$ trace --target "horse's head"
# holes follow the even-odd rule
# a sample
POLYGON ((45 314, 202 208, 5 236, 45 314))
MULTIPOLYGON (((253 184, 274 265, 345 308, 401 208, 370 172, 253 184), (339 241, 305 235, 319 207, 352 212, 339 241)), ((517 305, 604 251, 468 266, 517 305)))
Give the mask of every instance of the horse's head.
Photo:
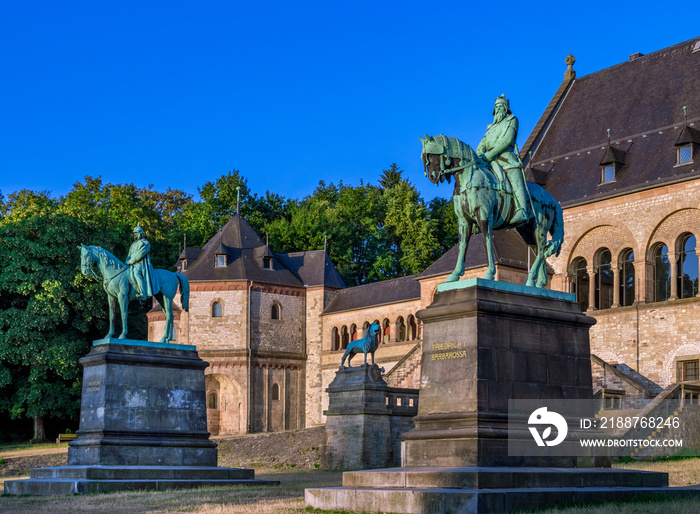
POLYGON ((93 254, 93 247, 88 246, 81 244, 78 248, 81 252, 81 272, 86 276, 92 274, 92 269, 95 264, 95 258, 93 254))
POLYGON ((444 136, 431 137, 426 134, 426 139, 419 138, 422 143, 422 149, 421 156, 424 166, 424 174, 432 182, 437 185, 445 180, 444 171, 439 166, 441 156, 445 155, 446 149, 443 140, 444 136))
POLYGON ((476 157, 473 151, 469 146, 455 138, 448 137, 443 134, 433 137, 426 135, 426 139, 420 138, 422 145, 422 149, 421 158, 423 162, 425 175, 430 180, 437 185, 445 180, 449 183, 451 179, 451 174, 465 169, 473 164, 476 157))

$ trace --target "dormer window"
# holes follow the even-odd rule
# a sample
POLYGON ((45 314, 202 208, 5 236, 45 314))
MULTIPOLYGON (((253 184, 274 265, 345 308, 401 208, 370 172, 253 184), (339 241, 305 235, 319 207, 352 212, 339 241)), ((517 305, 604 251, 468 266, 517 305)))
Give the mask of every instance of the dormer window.
POLYGON ((273 268, 273 261, 272 257, 265 256, 264 258, 263 256, 263 263, 262 268, 268 270, 272 270, 273 268))
POLYGON ((692 162, 692 147, 691 143, 686 145, 682 145, 677 147, 677 164, 684 164, 692 162))
POLYGON ((626 157, 626 151, 612 147, 608 142, 608 146, 600 162, 601 172, 601 177, 600 184, 604 184, 616 181, 616 177, 625 163, 626 157))
POLYGON ((216 255, 216 267, 225 267, 226 265, 226 256, 224 255, 216 255))

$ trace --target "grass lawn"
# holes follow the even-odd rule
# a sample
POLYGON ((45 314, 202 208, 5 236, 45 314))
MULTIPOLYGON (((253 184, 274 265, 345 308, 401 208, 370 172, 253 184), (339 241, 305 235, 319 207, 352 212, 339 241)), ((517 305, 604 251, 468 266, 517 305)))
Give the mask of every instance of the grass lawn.
MULTIPOLYGON (((152 492, 135 492, 66 497, 10 497, 0 496, 0 513, 77 513, 82 512, 115 514, 132 513, 151 513, 192 512, 209 514, 230 513, 251 513, 256 514, 279 513, 305 513, 304 488, 340 486, 342 477, 342 472, 322 470, 289 470, 281 472, 273 469, 262 469, 255 472, 258 478, 278 480, 282 483, 277 487, 209 487, 191 490, 152 492)), ((700 512, 700 500, 660 500, 643 502, 595 505, 547 510, 553 514, 601 514, 605 513, 630 514, 659 514, 700 512)), ((687 460, 617 464, 619 468, 667 472, 672 486, 684 486, 700 483, 700 458, 686 459, 687 460)))

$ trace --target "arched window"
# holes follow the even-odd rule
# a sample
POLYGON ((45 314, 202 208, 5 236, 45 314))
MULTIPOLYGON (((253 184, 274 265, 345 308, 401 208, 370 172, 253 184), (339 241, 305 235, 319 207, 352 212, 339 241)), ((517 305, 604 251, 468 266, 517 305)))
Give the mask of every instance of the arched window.
POLYGON ((384 327, 383 330, 383 343, 387 343, 390 342, 390 324, 389 320, 385 318, 382 325, 380 325, 384 327))
POLYGON ((658 243, 653 251, 653 267, 654 289, 654 301, 665 301, 669 299, 670 295, 670 262, 668 256, 668 248, 664 243, 658 243))
POLYGON ((279 392, 279 385, 275 383, 272 387, 272 400, 279 400, 280 393, 279 392))
POLYGON ((682 235, 679 241, 680 248, 678 262, 678 296, 681 298, 695 297, 698 293, 698 259, 696 251, 696 239, 694 235, 687 233, 682 235))
POLYGON ((273 303, 271 307, 271 319, 276 320, 280 320, 281 318, 281 309, 279 304, 275 303, 273 303))
POLYGON ((404 319, 400 315, 396 321, 396 327, 397 341, 405 341, 406 339, 406 327, 404 323, 404 319))
POLYGON ((409 315, 407 319, 407 340, 415 340, 417 336, 417 329, 415 317, 413 315, 409 315))
POLYGON ((222 317, 223 315, 223 309, 222 304, 218 302, 214 302, 212 305, 212 317, 222 317))
POLYGON ((614 279, 611 264, 611 253, 608 249, 604 248, 598 251, 595 258, 596 268, 595 299, 595 306, 599 309, 608 309, 612 306, 613 300, 613 285, 614 279))
POLYGON ((340 347, 340 341, 339 332, 337 327, 333 327, 332 329, 331 338, 331 350, 334 351, 338 350, 340 347))
POLYGON ((207 407, 210 409, 218 409, 218 397, 216 392, 211 392, 208 396, 208 402, 207 407))
POLYGON ((355 341, 357 338, 358 337, 357 328, 355 324, 352 324, 350 328, 350 339, 351 341, 355 341))
POLYGON ((363 338, 365 334, 367 334, 368 329, 370 325, 371 324, 367 321, 365 321, 363 325, 362 330, 363 338))
POLYGON ((634 257, 634 252, 630 249, 625 249, 620 255, 619 261, 620 277, 620 285, 619 300, 621 306, 626 306, 633 305, 636 299, 635 296, 635 280, 634 257))
POLYGON ((590 279, 587 270, 587 262, 582 256, 573 261, 572 266, 573 283, 572 284, 572 291, 575 295, 576 301, 579 305, 581 311, 585 312, 589 306, 589 283, 590 279))
POLYGON ((349 335, 347 326, 343 326, 341 330, 341 337, 342 349, 346 349, 349 343, 349 335))

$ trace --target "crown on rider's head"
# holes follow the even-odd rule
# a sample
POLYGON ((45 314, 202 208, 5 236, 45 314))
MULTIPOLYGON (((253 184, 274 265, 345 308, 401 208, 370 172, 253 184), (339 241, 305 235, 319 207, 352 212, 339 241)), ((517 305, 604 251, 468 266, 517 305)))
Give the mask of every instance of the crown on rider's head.
POLYGON ((143 233, 144 231, 142 227, 140 227, 140 222, 137 222, 137 224, 135 228, 133 229, 133 233, 143 233))
POLYGON ((501 104, 505 105, 507 112, 507 114, 512 114, 512 113, 509 106, 509 101, 505 96, 505 94, 501 95, 495 99, 494 112, 491 114, 495 114, 495 107, 500 104, 501 104))

